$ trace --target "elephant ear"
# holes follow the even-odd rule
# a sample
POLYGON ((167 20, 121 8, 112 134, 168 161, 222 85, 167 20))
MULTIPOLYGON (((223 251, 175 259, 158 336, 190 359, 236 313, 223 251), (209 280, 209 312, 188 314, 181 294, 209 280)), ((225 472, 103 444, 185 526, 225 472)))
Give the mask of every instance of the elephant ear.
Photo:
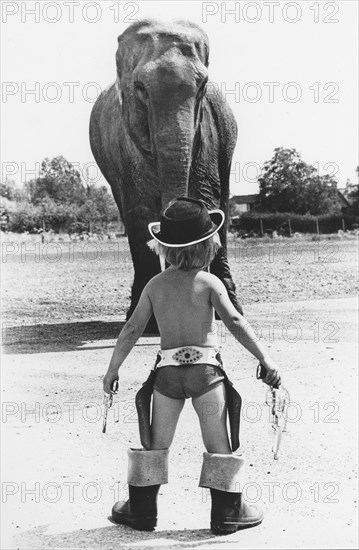
POLYGON ((122 34, 118 36, 118 47, 116 57, 117 74, 119 79, 125 78, 132 73, 143 53, 143 43, 147 40, 146 35, 137 32, 143 27, 147 26, 152 22, 149 20, 141 20, 129 26, 122 34))

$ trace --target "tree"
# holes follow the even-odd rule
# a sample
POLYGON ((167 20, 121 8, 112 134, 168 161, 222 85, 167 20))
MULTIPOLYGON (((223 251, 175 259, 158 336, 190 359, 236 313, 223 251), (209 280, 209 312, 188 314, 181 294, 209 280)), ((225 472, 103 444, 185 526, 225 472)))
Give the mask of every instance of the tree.
POLYGON ((315 215, 327 213, 340 213, 340 206, 337 194, 337 182, 332 176, 319 176, 316 169, 312 166, 305 163, 298 152, 294 149, 285 149, 281 147, 275 149, 273 159, 264 163, 263 172, 258 181, 260 186, 259 201, 259 209, 263 211, 276 212, 291 212, 299 214, 310 214, 315 215))
POLYGON ((6 180, 5 182, 1 183, 0 184, 0 196, 6 198, 7 200, 14 201, 18 202, 24 199, 24 194, 22 190, 16 187, 15 181, 13 180, 6 180))
POLYGON ((78 216, 79 207, 75 204, 65 204, 57 203, 49 197, 46 197, 36 205, 41 221, 42 227, 44 226, 46 230, 53 229, 56 233, 67 228, 75 221, 78 216))
MULTIPOLYGON (((351 209, 353 210, 354 214, 358 215, 359 213, 359 184, 352 184, 351 183, 350 188, 348 195, 348 199, 351 204, 351 209)), ((356 172, 359 179, 359 166, 358 167, 357 165, 356 172)))
POLYGON ((64 204, 78 203, 84 200, 86 196, 85 189, 82 183, 80 173, 62 156, 58 156, 51 159, 45 158, 41 164, 41 168, 39 177, 27 183, 26 186, 32 204, 37 204, 47 197, 58 203, 64 204))
POLYGON ((102 221, 107 225, 109 222, 118 220, 118 214, 119 216, 118 208, 112 195, 109 194, 105 186, 101 186, 100 188, 91 185, 87 187, 88 196, 96 205, 97 210, 102 221))
POLYGON ((2 217, 1 222, 4 228, 9 226, 13 231, 29 231, 45 226, 46 230, 52 229, 57 232, 62 230, 77 231, 99 230, 105 225, 106 229, 109 222, 118 220, 118 210, 114 199, 103 185, 99 188, 92 184, 84 186, 82 182, 80 173, 62 156, 58 156, 51 159, 45 158, 41 164, 39 177, 27 182, 23 191, 16 189, 14 182, 8 181, 0 185, 0 195, 4 197, 7 202, 15 200, 11 212, 2 205, 1 213, 2 217))
POLYGON ((308 213, 316 216, 322 214, 340 214, 341 210, 341 206, 338 198, 336 181, 335 183, 331 176, 320 176, 318 175, 314 177, 312 181, 307 182, 302 200, 302 208, 304 212, 296 212, 299 213, 308 213))

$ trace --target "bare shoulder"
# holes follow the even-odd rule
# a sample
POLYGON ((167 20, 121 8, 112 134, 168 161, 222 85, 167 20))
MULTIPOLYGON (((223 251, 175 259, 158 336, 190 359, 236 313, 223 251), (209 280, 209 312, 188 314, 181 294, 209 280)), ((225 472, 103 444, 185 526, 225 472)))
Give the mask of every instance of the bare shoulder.
POLYGON ((205 283, 211 288, 216 288, 216 289, 224 287, 224 286, 220 279, 215 275, 207 272, 202 271, 198 273, 198 275, 199 279, 205 283))
POLYGON ((156 292, 163 286, 164 282, 167 277, 165 275, 166 272, 161 272, 149 280, 144 289, 145 292, 149 295, 150 295, 156 292))

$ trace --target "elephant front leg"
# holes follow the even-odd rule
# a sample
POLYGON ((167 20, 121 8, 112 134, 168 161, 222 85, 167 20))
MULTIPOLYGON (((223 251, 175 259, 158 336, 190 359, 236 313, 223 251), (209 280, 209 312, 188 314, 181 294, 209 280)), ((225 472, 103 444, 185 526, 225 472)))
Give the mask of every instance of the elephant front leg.
POLYGON ((222 281, 226 288, 230 299, 232 303, 239 313, 243 316, 243 309, 237 298, 236 292, 236 288, 231 274, 226 252, 223 248, 220 248, 217 253, 214 259, 210 265, 210 272, 218 277, 222 281))
MULTIPOLYGON (((127 313, 127 319, 129 319, 138 303, 139 299, 144 288, 151 278, 161 272, 160 262, 158 257, 152 252, 150 250, 145 243, 140 247, 135 250, 131 250, 134 269, 134 279, 131 292, 131 300, 130 307, 127 313)), ((153 314, 145 330, 146 333, 158 333, 158 325, 153 314)))

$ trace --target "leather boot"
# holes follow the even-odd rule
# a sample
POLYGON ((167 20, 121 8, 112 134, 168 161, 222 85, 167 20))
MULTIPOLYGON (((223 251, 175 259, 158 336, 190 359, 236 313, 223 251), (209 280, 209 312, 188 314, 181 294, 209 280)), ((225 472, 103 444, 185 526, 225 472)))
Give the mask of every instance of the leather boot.
POLYGON ((244 500, 241 493, 231 493, 214 489, 210 489, 212 502, 211 517, 211 529, 214 534, 228 533, 232 533, 242 529, 254 527, 260 524, 263 519, 263 513, 258 506, 248 505, 244 500))
POLYGON ((157 496, 159 491, 160 485, 168 482, 168 449, 150 451, 143 449, 130 449, 128 452, 128 476, 127 480, 129 485, 129 500, 116 502, 112 509, 112 519, 117 523, 128 525, 138 530, 152 530, 157 524, 157 496))
POLYGON ((241 529, 253 527, 260 524, 263 519, 263 513, 259 507, 247 504, 242 497, 242 492, 244 473, 244 457, 235 454, 203 453, 203 462, 200 481, 199 485, 210 489, 212 501, 211 518, 211 529, 215 534, 226 533, 232 533, 241 529))
POLYGON ((112 518, 116 523, 128 525, 133 528, 139 530, 153 530, 157 523, 157 496, 159 491, 160 485, 154 485, 146 487, 138 487, 129 485, 129 499, 125 501, 116 502, 112 509, 112 518))

